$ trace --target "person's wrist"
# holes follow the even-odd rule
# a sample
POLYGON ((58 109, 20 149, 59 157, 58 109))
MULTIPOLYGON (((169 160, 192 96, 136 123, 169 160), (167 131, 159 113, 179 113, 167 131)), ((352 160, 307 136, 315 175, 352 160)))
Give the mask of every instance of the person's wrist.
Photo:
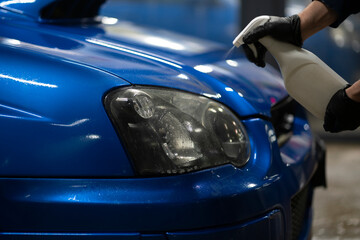
POLYGON ((348 98, 356 102, 360 103, 360 86, 357 85, 359 84, 355 84, 345 89, 345 92, 348 98))

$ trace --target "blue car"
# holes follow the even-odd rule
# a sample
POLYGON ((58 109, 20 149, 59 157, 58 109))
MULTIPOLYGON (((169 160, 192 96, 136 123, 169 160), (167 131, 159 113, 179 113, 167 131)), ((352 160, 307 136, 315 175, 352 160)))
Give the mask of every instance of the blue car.
POLYGON ((248 61, 240 51, 226 57, 228 49, 220 45, 158 29, 145 28, 113 18, 97 16, 103 1, 33 0, 1 0, 0 8, 0 239, 17 239, 68 240, 77 239, 106 240, 156 240, 307 239, 311 238, 312 200, 314 187, 325 185, 325 155, 323 143, 312 135, 304 109, 288 96, 279 73, 270 67, 261 70, 248 61))

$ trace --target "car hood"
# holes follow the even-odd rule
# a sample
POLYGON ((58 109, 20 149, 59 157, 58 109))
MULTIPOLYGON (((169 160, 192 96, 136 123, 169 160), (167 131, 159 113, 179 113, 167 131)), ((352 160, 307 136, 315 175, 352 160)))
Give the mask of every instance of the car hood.
MULTIPOLYGON (((133 85, 148 85, 174 88, 203 95, 224 103, 237 111, 240 116, 259 114, 270 116, 270 107, 287 95, 279 74, 270 67, 261 69, 248 62, 237 49, 232 59, 226 57, 227 49, 220 45, 207 41, 180 35, 162 30, 142 28, 128 23, 115 23, 117 19, 101 18, 102 23, 95 26, 70 26, 50 25, 27 21, 19 21, 13 20, 11 25, 3 25, 1 44, 11 44, 15 47, 42 53, 50 57, 74 62, 74 64, 82 64, 115 75, 133 85), (14 26, 18 30, 13 30, 14 26)), ((64 82, 56 84, 70 84, 64 82)))

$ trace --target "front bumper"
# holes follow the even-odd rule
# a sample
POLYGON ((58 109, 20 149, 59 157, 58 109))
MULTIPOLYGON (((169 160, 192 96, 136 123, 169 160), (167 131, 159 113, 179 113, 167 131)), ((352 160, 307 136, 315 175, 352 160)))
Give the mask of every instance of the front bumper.
MULTIPOLYGON (((250 135, 257 137, 251 139, 252 149, 252 158, 242 170, 229 165, 184 175, 162 178, 134 179, 62 179, 6 178, 0 179, 0 213, 1 239, 115 239, 119 240, 146 239, 177 239, 181 240, 194 239, 295 239, 292 235, 293 219, 292 214, 297 206, 293 206, 295 197, 304 189, 308 189, 307 197, 300 201, 302 205, 300 224, 298 232, 299 239, 305 239, 309 236, 311 221, 311 204, 313 184, 311 180, 319 167, 319 151, 325 150, 313 146, 311 133, 307 130, 295 132, 293 137, 279 149, 271 134, 272 124, 260 119, 244 121, 250 135)), ((307 123, 299 120, 296 124, 302 126, 307 123)))
POLYGON ((249 235, 253 239, 284 239, 283 219, 280 210, 275 210, 263 216, 242 224, 238 224, 214 228, 194 231, 171 232, 161 233, 80 233, 37 233, 25 232, 21 233, 9 232, 2 233, 0 236, 1 239, 14 239, 18 240, 37 239, 52 239, 50 240, 59 239, 78 239, 105 240, 179 240, 195 240, 193 239, 202 240, 236 239, 249 239, 249 235))

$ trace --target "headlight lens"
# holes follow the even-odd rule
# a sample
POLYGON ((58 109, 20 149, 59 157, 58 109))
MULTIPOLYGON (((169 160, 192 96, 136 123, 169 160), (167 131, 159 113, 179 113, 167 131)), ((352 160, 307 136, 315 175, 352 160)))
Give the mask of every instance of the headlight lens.
POLYGON ((108 94, 105 99, 105 107, 114 125, 132 160, 137 173, 142 176, 153 176, 179 174, 230 163, 238 167, 243 166, 248 161, 250 153, 250 146, 247 134, 242 124, 230 110, 221 104, 204 97, 175 90, 152 88, 139 88, 118 89, 108 94))

